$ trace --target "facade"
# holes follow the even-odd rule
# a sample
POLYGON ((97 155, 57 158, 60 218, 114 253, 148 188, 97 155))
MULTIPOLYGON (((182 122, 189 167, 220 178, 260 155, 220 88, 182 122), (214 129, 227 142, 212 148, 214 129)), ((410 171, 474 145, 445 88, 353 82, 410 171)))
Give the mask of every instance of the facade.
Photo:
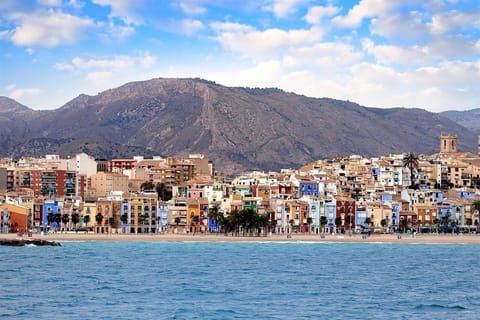
POLYGON ((113 191, 121 191, 127 193, 129 190, 129 181, 128 176, 119 173, 99 172, 96 174, 91 176, 89 190, 94 196, 99 197, 105 197, 109 193, 113 191))

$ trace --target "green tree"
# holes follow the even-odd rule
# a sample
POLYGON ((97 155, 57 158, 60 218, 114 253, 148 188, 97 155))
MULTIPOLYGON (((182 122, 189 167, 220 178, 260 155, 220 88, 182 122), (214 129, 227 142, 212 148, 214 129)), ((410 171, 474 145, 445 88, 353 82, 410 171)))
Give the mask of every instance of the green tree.
POLYGON ((320 216, 320 229, 322 229, 327 223, 327 217, 325 216, 320 216))
POLYGON ((140 186, 140 188, 142 192, 145 191, 151 191, 155 189, 155 186, 153 182, 151 181, 147 181, 143 182, 140 186))
POLYGON ((55 222, 57 226, 57 228, 56 226, 57 229, 60 224, 62 220, 62 215, 60 213, 56 213, 55 215, 54 213, 54 222, 55 222))
POLYGON ((90 220, 90 215, 85 215, 83 218, 83 222, 87 225, 89 224, 90 220))
POLYGON ((213 205, 215 206, 209 207, 208 218, 213 221, 216 227, 216 230, 214 230, 218 233, 220 216, 224 214, 220 211, 220 210, 218 205, 213 205))
POLYGON ((103 221, 103 215, 99 212, 98 212, 95 217, 95 218, 97 225, 101 225, 103 221))
POLYGON ((72 215, 71 220, 73 224, 75 229, 77 229, 77 225, 80 221, 80 217, 78 212, 74 212, 72 215))
POLYGON ((310 234, 311 230, 311 225, 313 221, 314 220, 310 217, 307 218, 308 231, 310 234))
POLYGON ((417 155, 415 153, 411 152, 410 151, 403 159, 403 166, 409 168, 410 172, 410 185, 412 188, 415 184, 414 173, 414 169, 418 168, 419 163, 419 159, 417 155))
POLYGON ((157 184, 155 187, 158 197, 161 201, 167 201, 171 200, 172 196, 172 191, 163 183, 157 183, 157 184))
POLYGON ((179 217, 175 217, 174 221, 176 225, 177 229, 180 222, 181 222, 181 218, 179 217))

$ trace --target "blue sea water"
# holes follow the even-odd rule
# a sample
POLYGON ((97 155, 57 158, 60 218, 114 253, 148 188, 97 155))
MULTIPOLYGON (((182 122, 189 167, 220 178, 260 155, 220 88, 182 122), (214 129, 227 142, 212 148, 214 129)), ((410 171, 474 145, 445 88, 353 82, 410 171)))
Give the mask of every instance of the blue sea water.
POLYGON ((0 319, 406 319, 431 317, 437 319, 480 319, 480 246, 468 245, 341 243, 183 242, 64 242, 61 247, 0 247, 0 319))

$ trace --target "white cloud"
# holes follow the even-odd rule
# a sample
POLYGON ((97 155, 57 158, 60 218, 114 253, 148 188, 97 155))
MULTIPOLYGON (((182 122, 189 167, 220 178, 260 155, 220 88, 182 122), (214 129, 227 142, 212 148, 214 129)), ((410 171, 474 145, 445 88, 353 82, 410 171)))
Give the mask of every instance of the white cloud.
POLYGON ((18 88, 15 84, 11 84, 7 86, 8 96, 14 100, 18 100, 29 96, 32 97, 39 96, 43 92, 41 89, 37 88, 18 88))
POLYGON ((415 11, 404 14, 393 14, 372 19, 371 24, 371 32, 372 34, 381 36, 388 39, 405 41, 413 43, 418 41, 424 42, 430 38, 430 33, 428 28, 424 21, 425 17, 422 13, 415 11))
MULTIPOLYGON (((157 61, 157 57, 152 55, 148 52, 143 53, 143 54, 136 56, 119 55, 111 58, 93 59, 85 59, 80 57, 76 57, 72 59, 71 63, 65 63, 59 62, 52 67, 58 70, 69 71, 94 70, 113 72, 124 70, 133 70, 137 68, 149 68, 155 65, 157 61)), ((90 73, 94 73, 98 71, 93 71, 90 73)))
POLYGON ((84 35, 85 31, 94 27, 94 22, 88 18, 82 18, 58 11, 50 10, 43 14, 25 14, 16 15, 14 20, 19 22, 12 34, 11 39, 14 44, 22 46, 38 46, 53 47, 64 44, 72 44, 78 42, 84 35))
POLYGON ((114 75, 112 72, 106 71, 99 71, 97 72, 92 72, 87 74, 87 79, 95 86, 103 86, 107 84, 112 81, 114 75))
POLYGON ((279 54, 281 50, 290 47, 307 43, 313 43, 318 41, 322 38, 324 31, 319 27, 314 26, 309 29, 294 29, 286 31, 279 29, 268 29, 263 31, 259 31, 248 26, 228 23, 224 24, 216 23, 211 25, 217 35, 215 39, 230 51, 241 53, 245 56, 251 57, 255 59, 274 54, 279 54))
POLYGON ((62 2, 62 0, 37 0, 38 4, 39 4, 43 6, 53 7, 57 7, 61 6, 62 2))
POLYGON ((192 35, 205 28, 204 24, 199 20, 185 19, 184 19, 180 21, 180 25, 179 25, 181 33, 187 35, 192 35))
POLYGON ((323 42, 325 43, 318 43, 314 45, 306 47, 294 48, 290 49, 283 59, 284 65, 291 68, 300 66, 308 68, 315 66, 324 72, 327 72, 328 76, 333 76, 335 70, 340 70, 345 67, 359 62, 363 59, 363 54, 355 50, 355 48, 345 43, 323 42))
POLYGON ((192 15, 198 15, 203 14, 207 12, 206 8, 203 7, 198 4, 198 1, 193 1, 189 0, 191 1, 181 1, 177 4, 179 9, 185 13, 185 14, 192 15))
POLYGON ((291 14, 296 12, 297 10, 297 6, 305 3, 309 1, 307 0, 273 0, 271 4, 264 6, 264 10, 270 11, 273 12, 276 18, 285 18, 287 17, 291 14))
MULTIPOLYGON (((110 18, 119 18, 127 24, 139 25, 144 22, 142 16, 138 13, 137 13, 136 9, 144 5, 144 1, 140 0, 92 0, 93 3, 102 6, 107 6, 111 8, 110 18)), ((154 1, 151 5, 155 5, 154 1)))
POLYGON ((335 15, 341 11, 341 9, 342 8, 330 5, 328 6, 315 6, 310 8, 305 18, 306 21, 311 24, 318 24, 322 19, 326 17, 330 17, 335 15))
POLYGON ((352 7, 345 16, 337 16, 333 18, 332 22, 336 25, 341 27, 354 28, 360 26, 364 18, 369 18, 387 14, 393 11, 392 10, 407 2, 403 1, 381 0, 361 0, 358 4, 352 7))
POLYGON ((431 21, 428 25, 433 34, 443 34, 453 30, 471 30, 471 28, 480 29, 480 10, 477 10, 465 12, 455 10, 443 12, 438 13, 432 16, 431 21))

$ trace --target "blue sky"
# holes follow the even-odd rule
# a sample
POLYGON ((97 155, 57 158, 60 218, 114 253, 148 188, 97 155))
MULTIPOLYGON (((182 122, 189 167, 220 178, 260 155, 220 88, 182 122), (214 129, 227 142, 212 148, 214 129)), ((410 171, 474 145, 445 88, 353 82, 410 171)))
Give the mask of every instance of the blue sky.
POLYGON ((313 97, 326 97, 349 100, 370 107, 420 107, 434 112, 480 108, 480 0, 363 0, 349 1, 329 0, 321 1, 299 0, 225 0, 186 0, 182 1, 148 0, 1 0, 0 8, 0 95, 10 97, 34 109, 55 109, 82 93, 93 95, 128 82, 163 77, 200 77, 228 86, 273 87, 313 97))

